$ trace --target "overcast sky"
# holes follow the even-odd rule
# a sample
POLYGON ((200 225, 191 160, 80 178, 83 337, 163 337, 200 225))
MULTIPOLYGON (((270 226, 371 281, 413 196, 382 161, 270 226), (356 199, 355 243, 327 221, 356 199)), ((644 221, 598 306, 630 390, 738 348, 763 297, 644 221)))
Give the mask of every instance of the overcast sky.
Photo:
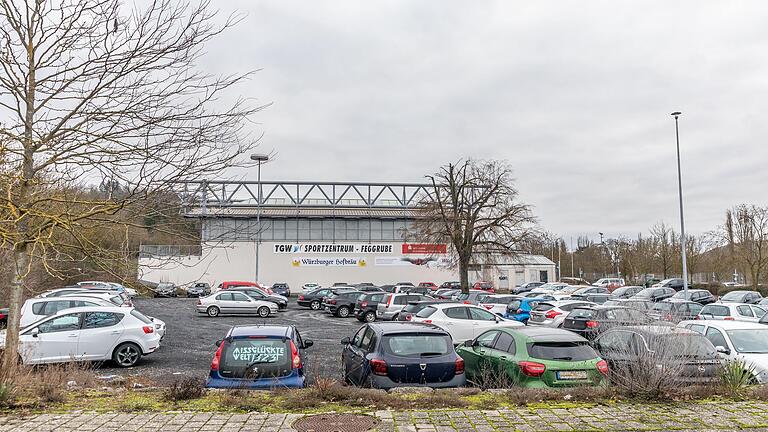
POLYGON ((263 178, 287 180, 412 182, 461 157, 508 159, 514 168, 522 199, 532 204, 544 228, 565 236, 603 233, 634 235, 662 219, 678 227, 674 121, 668 113, 682 111, 680 126, 686 220, 689 231, 697 234, 717 227, 726 208, 741 202, 766 203, 768 149, 764 143, 768 130, 768 2, 571 1, 547 2, 413 0, 351 1, 226 0, 213 3, 224 13, 245 12, 244 21, 210 44, 203 68, 223 73, 262 69, 241 89, 243 96, 274 104, 257 116, 254 131, 264 134, 262 150, 278 152, 278 158, 263 168, 263 178))

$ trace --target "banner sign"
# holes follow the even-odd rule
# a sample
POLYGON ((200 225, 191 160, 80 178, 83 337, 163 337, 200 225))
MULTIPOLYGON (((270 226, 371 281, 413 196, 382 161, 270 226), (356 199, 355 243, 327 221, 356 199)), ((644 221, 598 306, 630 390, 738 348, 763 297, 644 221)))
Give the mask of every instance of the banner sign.
POLYGON ((447 258, 423 257, 415 258, 417 257, 375 257, 375 266, 422 266, 430 268, 439 267, 447 267, 451 266, 451 261, 447 258))
POLYGON ((323 258, 309 257, 304 258, 296 258, 292 259, 292 266, 295 267, 364 267, 368 264, 364 258, 334 257, 323 258))
POLYGON ((333 254, 392 254, 394 251, 394 244, 389 244, 333 243, 310 243, 306 244, 273 244, 273 253, 278 254, 301 254, 305 253, 326 254, 324 253, 333 254))
POLYGON ((447 244, 421 244, 407 243, 402 245, 402 254, 447 254, 447 244))

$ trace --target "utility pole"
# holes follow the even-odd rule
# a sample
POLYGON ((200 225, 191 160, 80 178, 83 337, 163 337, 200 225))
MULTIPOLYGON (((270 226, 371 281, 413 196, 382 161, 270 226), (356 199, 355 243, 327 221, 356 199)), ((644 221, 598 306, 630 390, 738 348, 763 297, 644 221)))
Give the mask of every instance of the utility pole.
POLYGON ((684 295, 687 300, 688 297, 688 276, 687 269, 686 246, 686 239, 684 223, 683 202, 682 187, 681 172, 680 151, 678 119, 682 112, 674 112, 670 115, 674 116, 675 122, 676 142, 677 158, 678 180, 679 202, 680 221, 681 231, 681 245, 682 269, 684 284, 684 295))

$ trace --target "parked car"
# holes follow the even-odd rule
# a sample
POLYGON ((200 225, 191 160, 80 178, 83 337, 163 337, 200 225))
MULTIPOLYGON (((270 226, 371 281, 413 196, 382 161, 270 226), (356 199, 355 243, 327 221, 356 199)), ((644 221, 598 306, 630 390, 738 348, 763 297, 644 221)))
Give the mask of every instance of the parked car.
POLYGON ((719 300, 719 302, 724 303, 741 303, 756 304, 760 302, 763 298, 761 294, 756 291, 752 291, 738 290, 736 291, 732 291, 722 296, 719 300))
POLYGON ((675 299, 686 300, 696 302, 704 305, 715 302, 717 300, 715 296, 707 290, 701 289, 689 289, 687 295, 684 290, 679 291, 674 294, 670 299, 675 299))
POLYGON ((9 313, 9 309, 7 308, 0 308, 0 328, 4 328, 7 327, 7 322, 9 313))
POLYGON ((288 284, 284 282, 278 282, 272 284, 271 289, 275 294, 281 295, 285 297, 290 297, 291 293, 291 292, 290 288, 288 284))
POLYGON ((714 346, 720 357, 727 361, 739 361, 744 362, 747 369, 753 374, 752 381, 761 384, 768 384, 768 328, 763 324, 739 321, 700 321, 683 321, 677 325, 697 332, 705 336, 714 346))
POLYGON ((644 289, 644 287, 640 286, 625 286, 614 289, 611 293, 611 299, 626 299, 630 298, 644 289))
POLYGON ((345 382, 361 386, 385 389, 404 386, 410 387, 419 386, 438 388, 463 386, 466 381, 464 373, 464 360, 456 354, 449 334, 441 328, 430 325, 407 323, 368 323, 359 329, 352 338, 346 337, 341 341, 344 346, 342 353, 343 374, 345 382))
POLYGON ((325 311, 337 317, 346 318, 350 316, 354 311, 355 305, 360 297, 365 294, 361 291, 343 291, 338 293, 333 293, 323 299, 323 307, 325 311))
POLYGON ((204 282, 199 282, 190 286, 187 290, 187 297, 194 297, 207 296, 211 294, 211 289, 209 284, 204 282))
POLYGON ((349 284, 345 282, 336 282, 334 283, 333 283, 332 287, 342 287, 349 286, 349 284))
POLYGON ((646 300, 637 300, 632 298, 624 300, 609 300, 602 305, 609 306, 622 306, 638 310, 642 312, 647 312, 653 309, 655 302, 650 301, 646 300))
POLYGON ((684 300, 670 298, 670 299, 655 303, 653 309, 648 312, 649 317, 662 321, 677 323, 681 321, 695 319, 701 311, 703 307, 701 304, 684 300))
POLYGON ((431 282, 421 282, 416 286, 422 288, 427 288, 433 291, 438 289, 438 287, 435 283, 431 282))
POLYGON ((379 287, 382 291, 390 293, 393 293, 395 290, 396 285, 390 285, 386 284, 388 285, 383 285, 379 287))
POLYGON ((118 306, 107 300, 96 297, 66 296, 61 297, 43 298, 31 298, 26 300, 22 306, 20 314, 20 327, 23 328, 44 318, 55 314, 61 310, 77 307, 95 306, 114 307, 118 306))
POLYGON ((569 285, 565 283, 555 282, 548 282, 550 283, 545 283, 533 289, 529 292, 536 293, 552 293, 563 289, 569 286, 569 285))
MULTIPOLYGON (((136 365, 141 357, 155 352, 159 347, 161 336, 157 333, 151 319, 132 308, 89 306, 61 310, 21 330, 19 337, 19 353, 24 364, 36 364, 78 361, 103 361, 112 360, 118 367, 131 367, 136 365)), ((5 331, 0 336, 0 351, 5 347, 5 331)))
POLYGON ((520 296, 524 298, 539 299, 549 301, 557 301, 557 300, 553 295, 546 293, 539 293, 531 291, 532 292, 524 293, 520 296))
POLYGON ((483 301, 490 294, 488 291, 480 290, 476 290, 472 289, 467 293, 460 292, 451 298, 457 301, 466 304, 472 304, 476 305, 483 301))
POLYGON ((650 287, 654 286, 653 285, 658 283, 662 280, 654 277, 648 277, 650 278, 645 278, 644 281, 643 286, 647 288, 650 287))
POLYGON ((645 301, 658 302, 671 297, 677 292, 674 289, 666 287, 652 287, 644 289, 636 294, 629 299, 632 300, 640 300, 645 301))
POLYGON ((80 292, 66 293, 64 295, 53 297, 45 297, 49 300, 76 297, 83 297, 102 300, 110 303, 110 306, 133 307, 133 305, 125 301, 125 297, 113 291, 105 291, 85 290, 80 292))
POLYGON ((684 289, 684 280, 681 278, 668 278, 670 279, 665 279, 659 282, 652 285, 652 286, 657 288, 662 287, 671 288, 677 291, 684 289))
POLYGON ((589 282, 582 278, 572 277, 561 277, 559 282, 569 284, 567 285, 580 286, 587 286, 591 285, 589 282))
POLYGON ((595 306, 593 303, 581 300, 562 300, 560 301, 542 301, 529 312, 530 317, 526 325, 533 326, 540 326, 556 328, 562 327, 562 324, 568 314, 574 309, 578 307, 584 307, 595 306))
POLYGON ((131 307, 133 306, 131 298, 126 293, 112 289, 85 289, 81 287, 67 287, 64 288, 47 291, 37 296, 38 297, 59 297, 73 294, 78 295, 87 295, 91 296, 96 295, 100 296, 104 295, 108 295, 112 302, 119 305, 127 307, 131 307), (120 300, 114 298, 118 296, 120 300))
POLYGON ((615 289, 626 285, 624 278, 601 278, 596 281, 591 285, 605 287, 612 291, 615 289))
POLYGON ((572 331, 589 339, 593 339, 599 334, 611 328, 619 326, 636 325, 644 325, 652 323, 653 319, 643 312, 630 308, 619 306, 603 306, 602 305, 588 307, 584 306, 578 307, 572 310, 568 315, 563 322, 562 328, 568 330, 572 331))
POLYGON ((227 290, 232 288, 249 287, 253 287, 261 289, 267 291, 262 285, 256 282, 244 281, 224 281, 217 286, 217 290, 227 290))
POLYGON ((522 326, 521 323, 504 319, 478 306, 450 303, 429 305, 412 317, 411 321, 432 324, 444 329, 450 334, 455 345, 478 336, 484 331, 492 328, 508 326, 509 327, 522 326))
POLYGON ((544 282, 528 282, 514 288, 512 291, 513 294, 519 294, 531 291, 532 290, 545 284, 544 282))
POLYGON ((285 310, 288 306, 288 299, 285 297, 274 293, 270 293, 263 288, 261 288, 246 286, 248 287, 233 287, 228 289, 228 291, 244 293, 252 299, 274 303, 278 308, 278 310, 285 310))
POLYGON ((461 283, 458 281, 448 281, 442 283, 439 288, 443 289, 447 289, 460 290, 461 288, 461 283))
POLYGON ((726 287, 742 287, 745 285, 740 283, 732 281, 727 281, 722 283, 722 285, 726 287))
POLYGON ((538 306, 539 303, 547 300, 541 297, 534 297, 532 298, 522 298, 513 300, 509 303, 508 303, 504 318, 511 320, 518 321, 524 324, 528 322, 531 310, 538 306))
POLYGON ((373 322, 377 319, 376 313, 378 305, 387 295, 385 292, 374 292, 372 293, 366 293, 358 298, 353 312, 358 321, 373 322))
POLYGON ((492 282, 486 281, 478 281, 473 284, 472 289, 478 290, 482 290, 487 292, 491 292, 491 293, 495 292, 495 289, 492 282))
POLYGON ((224 314, 251 315, 257 315, 262 318, 266 318, 278 312, 278 305, 272 302, 268 301, 254 299, 242 292, 232 290, 228 290, 224 292, 218 292, 209 296, 199 298, 196 307, 196 312, 208 315, 210 317, 215 317, 224 314))
POLYGON ((708 384, 718 380, 720 363, 715 347, 699 333, 687 329, 665 325, 615 327, 604 332, 595 339, 594 345, 601 357, 607 361, 615 381, 621 381, 657 368, 667 375, 663 379, 680 384, 708 384))
POLYGON ((406 287, 402 292, 404 292, 412 294, 417 294, 425 296, 430 295, 432 294, 432 290, 430 288, 426 287, 409 287, 411 288, 406 287))
POLYGON ((434 293, 433 294, 434 297, 438 299, 451 300, 454 296, 458 296, 461 292, 461 290, 457 289, 450 289, 452 290, 448 290, 441 292, 439 292, 443 290, 439 290, 434 293))
POLYGON ((373 293, 374 292, 384 292, 380 287, 372 285, 358 285, 356 287, 358 291, 365 292, 373 293))
POLYGON ((232 327, 223 339, 217 342, 217 349, 211 364, 209 375, 205 387, 215 388, 256 389, 291 388, 302 388, 305 384, 304 364, 305 350, 313 345, 313 340, 303 339, 298 330, 293 326, 244 325, 232 327))
POLYGON ((428 300, 429 298, 417 294, 401 293, 395 293, 393 294, 387 294, 381 302, 377 306, 377 319, 384 320, 396 320, 398 315, 401 311, 408 303, 417 301, 428 300))
POLYGON ((409 286, 413 287, 414 285, 413 283, 409 282, 399 282, 395 285, 404 286, 409 286))
POLYGON ((507 382, 514 386, 533 388, 607 385, 608 364, 596 352, 585 338, 564 330, 557 329, 521 327, 522 328, 504 328, 488 330, 472 340, 468 340, 458 349, 458 353, 464 360, 467 379, 473 382, 480 383, 489 378, 495 381, 507 382))
POLYGON ((412 321, 413 316, 423 309, 434 304, 439 304, 448 303, 451 301, 443 300, 429 299, 431 300, 424 300, 413 302, 408 303, 401 311, 398 315, 396 321, 412 321))
POLYGON ((177 288, 175 284, 168 282, 161 282, 155 287, 154 292, 154 298, 167 297, 177 297, 177 288))
POLYGON ((502 295, 492 294, 484 297, 478 305, 495 314, 503 317, 506 313, 508 304, 512 301, 516 299, 520 299, 520 296, 512 295, 508 294, 502 295))
POLYGON ((719 320, 740 321, 757 322, 766 314, 766 309, 760 306, 743 303, 713 303, 705 305, 699 313, 698 319, 707 320, 719 320))
POLYGON ((308 293, 316 290, 322 288, 319 284, 311 282, 310 283, 306 283, 302 285, 302 292, 304 293, 308 293))
POLYGON ((609 289, 605 287, 591 286, 580 288, 570 294, 570 298, 575 299, 586 299, 587 296, 594 294, 605 294, 607 299, 610 295, 609 289))
MULTIPOLYGON (((332 288, 322 288, 306 294, 300 295, 297 300, 297 305, 304 307, 308 307, 312 310, 321 310, 322 306, 323 298, 334 292, 332 288)), ((337 293, 345 291, 356 291, 354 288, 348 287, 338 288, 334 291, 337 293)))

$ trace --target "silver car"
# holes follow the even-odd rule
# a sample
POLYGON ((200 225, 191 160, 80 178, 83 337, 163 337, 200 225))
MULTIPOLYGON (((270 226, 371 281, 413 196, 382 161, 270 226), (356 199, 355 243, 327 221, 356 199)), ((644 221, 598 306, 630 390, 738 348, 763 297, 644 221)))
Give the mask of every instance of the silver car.
POLYGON ((416 294, 398 293, 387 294, 377 306, 377 319, 382 320, 394 320, 397 316, 408 303, 417 301, 428 300, 428 297, 416 294))
POLYGON ((278 305, 272 302, 254 299, 242 292, 224 290, 206 297, 199 298, 196 308, 197 312, 205 314, 212 318, 222 314, 253 315, 257 315, 262 318, 266 318, 278 312, 278 305))
POLYGON ((530 312, 530 316, 527 325, 532 326, 541 326, 555 328, 560 328, 568 314, 574 309, 578 307, 589 306, 595 306, 595 304, 590 302, 577 300, 562 300, 558 301, 553 301, 541 302, 530 312))

